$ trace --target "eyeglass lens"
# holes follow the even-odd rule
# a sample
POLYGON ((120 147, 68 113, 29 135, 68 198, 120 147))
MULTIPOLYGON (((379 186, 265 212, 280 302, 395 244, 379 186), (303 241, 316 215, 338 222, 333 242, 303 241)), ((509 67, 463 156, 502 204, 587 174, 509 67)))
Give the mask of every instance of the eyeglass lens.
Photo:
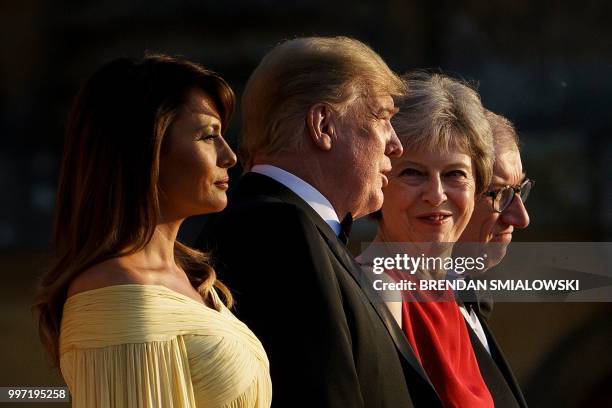
MULTIPOLYGON (((515 190, 511 187, 508 187, 501 190, 498 194, 496 202, 497 206, 497 211, 503 211, 511 204, 515 194, 515 190)), ((531 180, 527 180, 521 187, 519 193, 522 202, 525 203, 531 190, 532 184, 531 180)))

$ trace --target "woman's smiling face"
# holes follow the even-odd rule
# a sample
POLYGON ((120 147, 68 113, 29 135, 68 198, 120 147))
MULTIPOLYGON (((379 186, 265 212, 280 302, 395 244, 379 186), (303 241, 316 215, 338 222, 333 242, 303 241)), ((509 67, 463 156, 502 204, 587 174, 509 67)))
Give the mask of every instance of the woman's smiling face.
POLYGON ((468 154, 456 151, 448 152, 434 152, 414 150, 404 152, 401 158, 394 160, 388 186, 383 189, 384 199, 379 233, 385 242, 456 242, 468 223, 474 208, 475 192, 475 184, 472 160, 468 154))

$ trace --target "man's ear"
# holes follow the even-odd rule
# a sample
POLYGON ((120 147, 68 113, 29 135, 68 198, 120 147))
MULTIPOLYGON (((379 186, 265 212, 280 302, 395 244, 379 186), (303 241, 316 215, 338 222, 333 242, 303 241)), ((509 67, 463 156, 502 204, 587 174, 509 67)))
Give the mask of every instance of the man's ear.
POLYGON ((307 131, 308 135, 316 147, 322 150, 327 151, 331 150, 334 133, 333 112, 331 108, 327 105, 322 103, 318 103, 310 107, 307 116, 307 131))

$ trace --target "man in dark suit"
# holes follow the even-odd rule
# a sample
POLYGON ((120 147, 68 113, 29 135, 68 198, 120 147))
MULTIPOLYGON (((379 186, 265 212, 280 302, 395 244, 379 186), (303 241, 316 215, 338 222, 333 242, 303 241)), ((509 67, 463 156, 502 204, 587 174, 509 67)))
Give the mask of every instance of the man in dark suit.
MULTIPOLYGON (((524 204, 534 182, 525 177, 520 157, 518 137, 513 125, 504 117, 487 111, 486 115, 492 130, 496 155, 491 185, 488 192, 477 199, 471 219, 459 240, 467 250, 474 249, 479 255, 486 254, 487 259, 486 268, 488 269, 498 264, 505 256, 507 247, 511 241, 514 229, 523 229, 529 225, 529 216, 524 204)), ((520 388, 509 366, 486 321, 492 304, 482 300, 469 302, 462 305, 461 310, 467 322, 472 343, 481 373, 491 393, 496 407, 526 407, 527 405, 520 388)))
POLYGON ((356 40, 343 37, 327 38, 314 37, 291 40, 278 45, 267 54, 249 79, 242 99, 244 132, 241 150, 243 165, 248 172, 242 177, 230 198, 227 209, 213 218, 197 241, 200 248, 214 251, 218 275, 235 293, 237 315, 256 333, 268 354, 273 385, 273 407, 387 407, 440 406, 440 400, 402 333, 345 246, 351 220, 380 209, 383 198, 381 188, 386 186, 391 157, 402 155, 402 147, 389 121, 395 111, 393 97, 404 92, 404 84, 370 48, 356 40))

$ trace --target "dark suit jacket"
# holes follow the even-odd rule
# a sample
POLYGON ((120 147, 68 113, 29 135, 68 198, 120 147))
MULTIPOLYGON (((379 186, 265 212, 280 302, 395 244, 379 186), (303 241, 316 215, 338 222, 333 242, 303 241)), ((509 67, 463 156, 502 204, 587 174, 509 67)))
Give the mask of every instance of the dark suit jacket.
POLYGON ((440 400, 404 336, 387 309, 367 282, 360 268, 332 230, 308 204, 286 187, 270 178, 256 173, 247 173, 241 179, 230 199, 226 210, 212 217, 198 240, 198 248, 212 250, 217 260, 215 265, 219 278, 231 288, 236 297, 236 313, 260 339, 269 357, 273 389, 273 407, 385 407, 440 406, 440 400))
POLYGON ((486 318, 490 312, 490 304, 486 305, 486 308, 481 307, 479 302, 465 304, 469 311, 472 307, 482 326, 485 333, 491 354, 489 354, 469 324, 466 323, 470 338, 481 373, 492 395, 496 408, 527 407, 526 401, 508 363, 505 358, 486 321, 486 318))

